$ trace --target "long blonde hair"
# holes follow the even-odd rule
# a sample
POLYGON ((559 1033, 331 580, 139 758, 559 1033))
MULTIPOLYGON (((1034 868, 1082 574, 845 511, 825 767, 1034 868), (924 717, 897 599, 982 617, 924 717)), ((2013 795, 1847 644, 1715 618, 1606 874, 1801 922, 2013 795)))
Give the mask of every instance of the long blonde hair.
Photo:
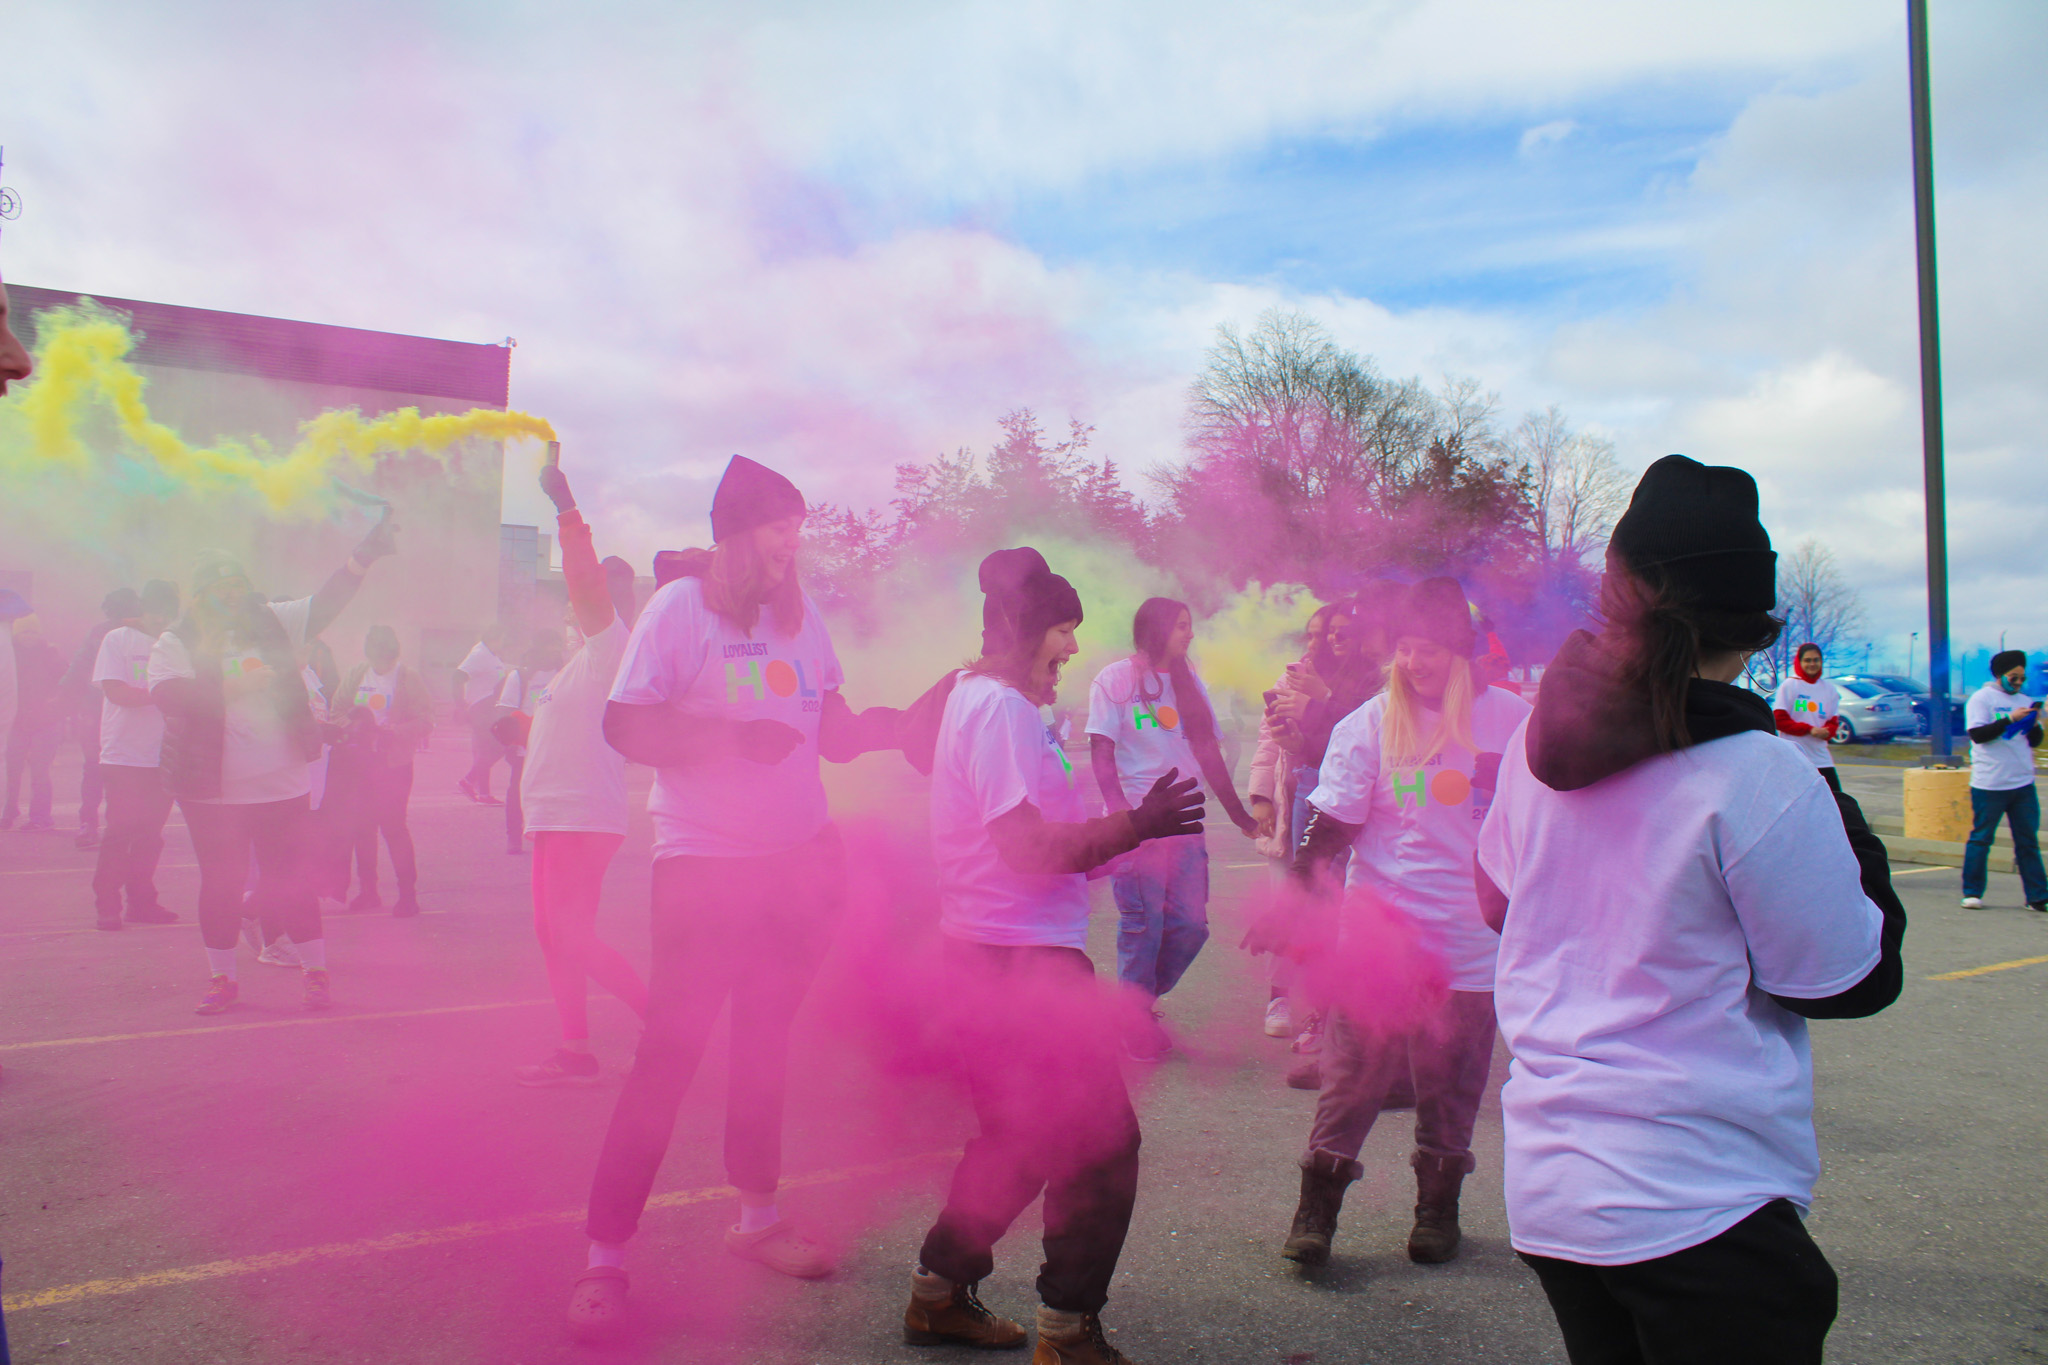
POLYGON ((1382 766, 1418 769, 1452 743, 1472 750, 1471 715, 1476 694, 1475 681, 1469 660, 1454 652, 1438 717, 1426 742, 1422 732, 1422 703, 1407 672, 1398 665, 1397 656, 1387 662, 1384 692, 1386 703, 1381 734, 1382 766))
POLYGON ((717 543, 712 550, 695 549, 679 552, 676 577, 699 577, 706 605, 751 638, 764 606, 768 607, 773 623, 783 636, 794 637, 802 626, 805 606, 795 563, 778 583, 767 584, 763 559, 750 533, 742 533, 717 543))

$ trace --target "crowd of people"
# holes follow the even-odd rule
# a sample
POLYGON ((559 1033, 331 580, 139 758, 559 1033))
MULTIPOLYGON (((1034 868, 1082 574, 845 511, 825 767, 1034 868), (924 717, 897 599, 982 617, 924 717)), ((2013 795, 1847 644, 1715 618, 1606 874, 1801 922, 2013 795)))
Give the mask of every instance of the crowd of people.
MULTIPOLYGON (((1266 1031, 1295 1038, 1317 1105, 1299 1157, 1300 1198, 1277 1252, 1305 1266, 1328 1260, 1366 1136, 1384 1111, 1413 1108, 1415 1215, 1405 1252, 1422 1265, 1458 1256, 1460 1198, 1497 1036, 1507 1041, 1504 1192, 1513 1245, 1544 1288, 1574 1362, 1817 1361, 1837 1304, 1834 1272, 1801 1223, 1818 1174, 1807 1019, 1867 1017, 1898 996, 1905 922, 1883 850, 1827 762, 1828 696, 1815 649, 1771 702, 1735 684, 1749 656, 1776 641, 1774 558, 1749 474, 1671 455, 1646 472, 1611 541, 1597 629, 1567 639, 1530 700, 1502 676, 1502 653, 1454 578, 1378 584, 1315 613, 1302 655, 1269 690, 1245 798, 1225 762, 1188 604, 1155 597, 1128 624, 1131 650, 1089 681, 1086 750, 1104 813, 1090 817, 1081 774, 1045 718, 1085 624, 1081 595, 1033 548, 998 549, 979 564, 983 625, 968 662, 901 707, 853 711, 828 627, 798 573, 805 499, 783 475, 735 455, 711 501, 712 548, 660 555, 644 606, 623 561, 602 559, 560 468, 548 465, 573 631, 512 645, 490 632, 461 664, 451 704, 471 734, 465 796, 505 807, 508 849, 532 844, 534 924, 559 1014, 560 1046, 515 1077, 532 1087, 595 1082, 585 996, 593 980, 640 1016, 642 1039, 593 1162, 586 1263, 571 1288, 567 1325, 579 1339, 614 1338, 631 1316, 627 1256, 720 1011, 733 1014, 723 1160, 739 1199, 726 1250, 799 1279, 831 1274, 833 1257, 778 1206, 791 1027, 844 914, 847 852, 830 812, 820 765, 891 750, 926 775, 946 989, 938 1000, 976 1124, 910 1271, 902 1330, 915 1345, 1033 1349, 1033 1365, 1125 1362, 1101 1322, 1138 1195, 1142 1133, 1124 1069, 1173 1050, 1162 1008, 1208 940, 1207 801, 1285 871, 1242 946, 1272 956, 1266 1031), (649 975, 595 933, 599 892, 629 830, 628 762, 654 769, 649 975), (1005 1232, 1042 1197, 1043 1256, 1029 1328, 979 1296, 1005 1232), (1104 990, 1086 949, 1093 877, 1111 881, 1118 990, 1104 990)), ((331 1001, 321 899, 380 909, 379 847, 390 852, 400 917, 422 909, 406 806, 435 699, 388 626, 373 626, 345 676, 319 639, 398 540, 388 515, 310 597, 268 599, 230 556, 206 554, 184 583, 118 590, 70 667, 12 604, 8 820, 20 771, 29 779, 28 828, 50 826, 48 723, 81 679, 98 690, 91 814, 99 927, 170 920, 152 877, 174 801, 197 853, 208 1015, 237 1004, 237 939, 301 971, 309 1009, 331 1001)), ((1994 684, 1969 702, 1981 823, 2030 820, 2039 712, 2016 701, 2025 665, 2000 655, 1994 684)), ((2029 902, 2044 900, 2030 832, 2021 864, 2029 902)), ((1981 897, 1985 864, 1974 844, 1964 892, 1981 897)))

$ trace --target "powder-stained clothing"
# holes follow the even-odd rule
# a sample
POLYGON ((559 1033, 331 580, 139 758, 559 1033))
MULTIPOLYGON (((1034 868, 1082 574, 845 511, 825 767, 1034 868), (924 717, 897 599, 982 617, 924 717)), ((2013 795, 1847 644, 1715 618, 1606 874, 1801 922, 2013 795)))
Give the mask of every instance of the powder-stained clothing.
POLYGON ((479 641, 465 657, 457 668, 466 676, 462 700, 466 710, 497 697, 508 666, 486 645, 479 641))
POLYGON ((1814 727, 1813 732, 1803 735, 1780 735, 1817 769, 1832 768, 1834 763, 1824 725, 1841 713, 1839 691, 1824 679, 1810 683, 1795 675, 1784 680, 1775 691, 1772 702, 1774 711, 1786 713, 1796 723, 1814 727))
MULTIPOLYGON (((273 687, 258 687, 227 702, 222 743, 220 787, 218 796, 191 796, 184 799, 231 805, 261 804, 309 796, 308 754, 298 746, 290 718, 280 707, 273 687)), ((173 629, 157 637, 149 660, 148 683, 151 692, 168 680, 197 678, 197 672, 184 640, 173 629)), ((275 618, 292 650, 304 647, 312 597, 263 605, 275 618)), ((257 652, 258 643, 230 631, 221 664, 222 677, 268 672, 267 666, 257 652)))
MULTIPOLYGON (((1497 937, 1481 918, 1472 871, 1478 833, 1490 807, 1500 754, 1531 708, 1520 698, 1497 688, 1482 688, 1474 699, 1470 721, 1474 749, 1449 740, 1427 762, 1410 767, 1384 754, 1382 737, 1389 698, 1378 695, 1336 724, 1309 804, 1347 825, 1360 825, 1345 883, 1374 895, 1416 925, 1443 961, 1455 991, 1492 991, 1497 937)), ((1436 713, 1424 711, 1423 726, 1433 725, 1436 713)))
MULTIPOLYGON (((1204 777, 1191 744, 1181 702, 1170 674, 1153 671, 1135 657, 1114 661, 1099 672, 1090 686, 1087 734, 1108 739, 1116 745, 1115 761, 1122 795, 1133 807, 1141 802, 1157 779, 1177 768, 1181 779, 1204 777)), ((1204 704, 1209 703, 1206 689, 1201 690, 1204 704)))
POLYGON ((1084 873, 1039 874, 1015 871, 1004 862, 985 826, 1029 801, 1049 823, 1079 823, 1087 817, 1077 772, 1030 700, 1008 683, 972 673, 961 675, 947 702, 937 744, 931 787, 931 835, 939 873, 942 931, 955 938, 992 945, 1085 948, 1090 905, 1084 873))
POLYGON ((603 716, 623 660, 630 632, 617 617, 590 637, 532 701, 532 720, 520 790, 526 830, 626 834, 629 808, 624 757, 603 738, 603 716))
MULTIPOLYGON (((98 763, 122 767, 156 769, 160 762, 165 724, 163 713, 154 705, 126 706, 102 696, 98 763)), ((105 633, 89 676, 97 692, 106 681, 117 681, 146 692, 148 684, 148 663, 158 637, 124 625, 105 633)))
POLYGON ((648 806, 655 826, 655 856, 754 857, 771 855, 810 843, 827 824, 827 803, 820 775, 819 729, 824 695, 843 686, 843 671, 816 605, 806 596, 802 623, 794 636, 784 636, 765 609, 751 636, 705 604, 702 579, 685 576, 666 585, 652 597, 634 625, 610 700, 631 705, 665 705, 683 716, 713 717, 738 722, 771 719, 797 729, 801 741, 777 764, 763 764, 735 755, 659 771, 648 806))

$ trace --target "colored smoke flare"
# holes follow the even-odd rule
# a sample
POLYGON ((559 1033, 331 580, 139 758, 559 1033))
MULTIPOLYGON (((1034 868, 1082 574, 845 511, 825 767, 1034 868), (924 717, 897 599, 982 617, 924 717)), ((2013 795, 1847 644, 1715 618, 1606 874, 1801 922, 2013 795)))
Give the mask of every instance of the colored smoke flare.
POLYGON ((196 448, 151 415, 145 396, 147 380, 128 359, 137 340, 122 315, 90 303, 41 313, 35 376, 16 396, 0 401, 0 469, 10 480, 62 468, 90 478, 106 458, 81 433, 89 417, 103 403, 132 449, 120 457, 151 469, 177 486, 196 492, 251 491, 261 496, 274 517, 307 520, 327 515, 345 495, 335 479, 344 471, 370 472, 386 457, 417 451, 440 459, 464 440, 556 439, 548 421, 522 412, 480 408, 459 414, 424 415, 410 407, 370 419, 353 409, 326 411, 301 425, 298 442, 280 455, 259 437, 196 448))

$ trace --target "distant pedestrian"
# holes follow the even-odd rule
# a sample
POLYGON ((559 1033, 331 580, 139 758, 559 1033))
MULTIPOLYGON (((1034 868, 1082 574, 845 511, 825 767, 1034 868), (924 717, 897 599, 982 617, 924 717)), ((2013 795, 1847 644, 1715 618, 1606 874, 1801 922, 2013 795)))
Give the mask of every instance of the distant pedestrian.
POLYGON ((1832 791, 1839 792, 1841 788, 1830 747, 1840 725, 1840 700, 1837 688, 1822 678, 1824 659, 1818 644, 1802 643, 1795 654, 1795 673, 1779 684, 1773 698, 1774 722, 1779 733, 1816 767, 1832 791))
POLYGON ((2048 883, 2038 845, 2040 810, 2032 750, 2042 745, 2041 703, 2023 694, 2028 671, 2024 651, 2006 650, 1992 656, 1991 679, 1966 702, 1965 727, 1972 743, 1971 784, 1973 827, 1966 845, 1962 876, 1963 908, 1981 908, 1987 884, 1989 852, 2001 820, 2008 823, 2026 905, 2037 912, 2048 912, 2048 883))
POLYGON ((490 791, 492 769, 500 761, 508 758, 504 745, 494 735, 493 726, 498 717, 497 704, 509 666, 501 656, 506 646, 506 631, 496 622, 484 629, 481 638, 457 668, 455 678, 459 702, 472 736, 472 764, 457 784, 460 791, 478 804, 500 804, 490 791))
POLYGON ((564 658, 563 630, 556 627, 538 632, 517 667, 507 672, 498 698, 493 733, 502 745, 510 767, 505 803, 507 850, 510 854, 524 853, 525 826, 521 794, 527 736, 536 708, 546 702, 549 687, 564 658))
POLYGON ((163 832, 173 801, 160 768, 165 721, 147 690, 148 663, 157 639, 180 611, 179 593, 172 583, 152 579, 136 599, 128 621, 105 634, 88 677, 102 695, 103 715, 93 731, 101 737, 96 759, 106 800, 106 831, 99 849, 93 884, 98 929, 112 931, 123 927, 123 894, 128 923, 172 923, 179 917, 160 904, 153 877, 164 845, 163 832))
POLYGON ((133 624, 141 612, 140 596, 132 589, 124 587, 109 593, 102 601, 103 619, 90 629, 74 653, 60 685, 71 707, 73 732, 82 753, 77 848, 88 849, 98 846, 101 808, 104 796, 100 772, 101 726, 105 698, 92 679, 101 644, 109 633, 120 627, 133 624))
POLYGON ((66 725, 64 698, 60 685, 66 664, 60 652, 46 640, 40 619, 31 613, 13 622, 13 648, 18 694, 16 715, 8 733, 5 768, 5 808, 0 813, 0 829, 13 828, 23 813, 18 799, 25 781, 28 791, 28 803, 21 833, 41 833, 54 831, 51 767, 66 725))
POLYGON ((416 851, 408 824, 408 805, 414 777, 414 757, 432 730, 432 697, 422 673, 400 661, 400 641, 392 626, 371 626, 364 639, 365 662, 354 667, 339 685, 338 705, 361 730, 364 761, 357 776, 352 838, 359 893, 350 906, 353 911, 382 908, 378 879, 378 836, 390 850, 396 886, 395 917, 418 915, 416 851))

